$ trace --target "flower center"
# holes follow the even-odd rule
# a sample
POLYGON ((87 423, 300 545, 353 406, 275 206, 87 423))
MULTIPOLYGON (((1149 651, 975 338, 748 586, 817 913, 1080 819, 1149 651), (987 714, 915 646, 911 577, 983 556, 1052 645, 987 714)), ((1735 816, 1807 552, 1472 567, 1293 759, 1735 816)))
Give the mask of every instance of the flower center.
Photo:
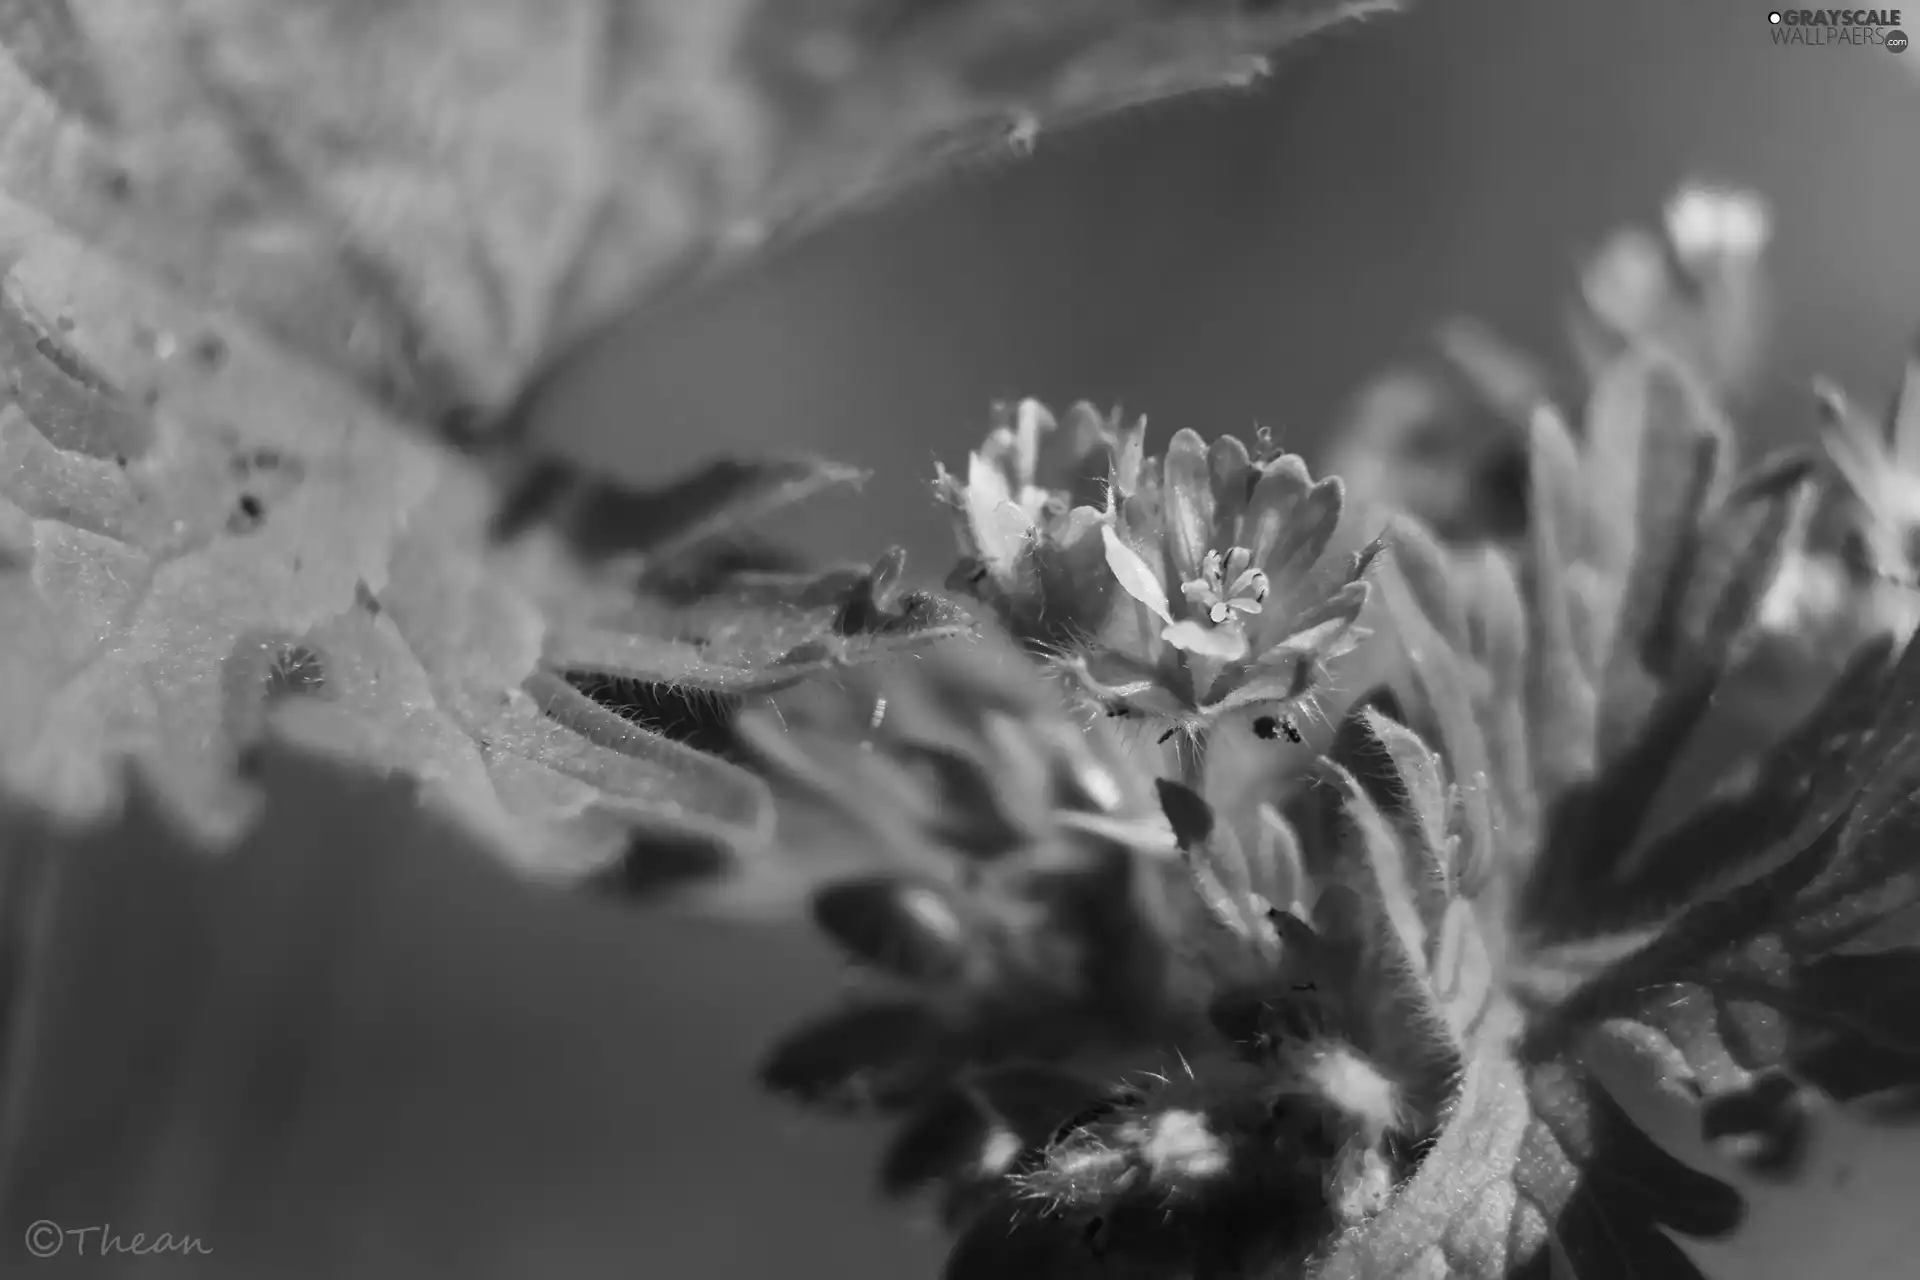
POLYGON ((1236 620, 1238 615, 1259 615, 1269 591, 1268 576, 1261 570, 1252 566, 1250 549, 1235 546, 1226 552, 1209 551, 1203 559, 1201 576, 1182 584, 1182 594, 1203 608, 1212 624, 1223 625, 1236 620))

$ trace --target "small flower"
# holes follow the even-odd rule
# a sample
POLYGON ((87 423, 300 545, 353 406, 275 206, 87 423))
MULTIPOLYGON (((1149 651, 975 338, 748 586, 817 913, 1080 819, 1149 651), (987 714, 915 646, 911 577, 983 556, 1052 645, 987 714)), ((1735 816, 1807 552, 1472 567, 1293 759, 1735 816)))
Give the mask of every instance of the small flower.
POLYGON ((1822 443, 1851 500, 1852 560, 1855 568, 1871 579, 1904 584, 1920 583, 1920 349, 1908 358, 1902 385, 1879 424, 1866 419, 1839 389, 1823 384, 1817 389, 1823 425, 1822 443))
POLYGON ((1045 653, 1102 712, 1158 721, 1166 733, 1202 733, 1222 716, 1257 708, 1309 707, 1327 667, 1365 637, 1357 619, 1367 599, 1366 570, 1379 549, 1377 542, 1338 565, 1323 563, 1343 511, 1339 481, 1314 482, 1301 458, 1278 451, 1264 428, 1251 448, 1231 435, 1208 444, 1192 431, 1177 432, 1162 459, 1144 456, 1145 422, 1123 426, 1080 405, 1060 424, 1036 402, 1028 401, 973 455, 966 485, 942 473, 939 489, 956 514, 965 558, 954 579, 994 609, 1016 638, 1045 653), (1103 470, 1100 505, 1073 505, 1075 483, 1087 487, 1097 466, 1103 470))
POLYGON ((1162 782, 1162 802, 1205 911, 1183 916, 1216 1040, 1183 1043, 1177 1074, 1105 1100, 1016 1159, 955 1246, 947 1275, 1072 1274, 1110 1258, 1143 1275, 1456 1276, 1500 1280, 1561 1256, 1582 1280, 1631 1274, 1702 1276, 1669 1233, 1713 1239, 1741 1221, 1741 1193, 1654 1144, 1607 1090, 1611 1071, 1628 1065, 1698 1098, 1701 1133, 1760 1175, 1786 1177, 1807 1141, 1809 1085, 1845 1099, 1920 1087, 1920 1042, 1901 1028, 1915 973, 1911 725, 1920 703, 1920 647, 1892 666, 1885 644, 1863 650, 1815 712, 1676 823, 1650 824, 1721 684, 1747 651, 1756 613, 1806 504, 1806 471, 1764 468, 1724 490, 1703 482, 1721 465, 1712 450, 1669 451, 1661 359, 1631 356, 1609 378, 1611 406, 1581 450, 1550 413, 1537 418, 1529 441, 1535 524, 1517 548, 1449 552, 1418 528, 1401 528, 1381 594, 1409 658, 1395 695, 1375 695, 1345 718, 1321 767, 1327 785, 1297 791, 1249 857, 1232 824, 1186 788, 1162 782), (1663 536, 1621 540, 1634 520, 1663 536))
MULTIPOLYGON (((1526 439, 1535 410, 1558 399, 1547 370, 1478 323, 1452 319, 1435 334, 1443 368, 1412 367, 1389 374, 1365 388, 1336 438, 1329 466, 1346 480, 1356 501, 1410 514, 1450 542, 1487 541, 1508 543, 1525 528, 1527 512, 1526 439)), ((1736 402, 1751 385, 1765 354, 1770 327, 1764 254, 1772 233, 1767 205, 1755 193, 1691 182, 1673 193, 1665 211, 1663 235, 1635 227, 1617 232, 1583 265, 1580 304, 1569 317, 1570 336, 1590 388, 1629 350, 1653 349, 1675 364, 1715 405, 1736 402)))
POLYGON ((1608 360, 1623 345, 1652 344, 1685 363, 1721 397, 1739 397, 1748 391, 1760 373, 1771 329, 1771 308, 1764 256, 1773 232, 1769 204, 1753 191, 1690 181, 1669 197, 1660 237, 1634 227, 1617 233, 1588 264, 1582 282, 1587 314, 1575 318, 1575 337, 1590 365, 1608 360))
POLYGON ((1105 630, 1083 638, 1059 663, 1101 707, 1160 720, 1171 731, 1203 732, 1225 715, 1261 707, 1276 712, 1311 704, 1328 664, 1352 650, 1366 634, 1357 623, 1368 594, 1365 573, 1381 546, 1374 542, 1338 567, 1322 563, 1340 521, 1343 491, 1339 480, 1313 481, 1300 457, 1285 454, 1256 465, 1243 442, 1228 435, 1209 444, 1187 429, 1174 435, 1163 458, 1140 469, 1136 487, 1114 486, 1110 522, 1102 528, 1106 567, 1136 609, 1117 611, 1105 630))
POLYGON ((1772 235, 1772 216, 1767 203, 1753 191, 1691 182, 1675 192, 1664 209, 1665 232, 1681 263, 1697 273, 1707 270, 1707 264, 1717 259, 1757 259, 1767 247, 1772 235))
POLYGON ((991 605, 1018 639, 1035 644, 1055 644, 1083 630, 1097 629, 1110 608, 1111 580, 1100 572, 1102 511, 1080 499, 1106 477, 1108 462, 1123 433, 1086 404, 1075 405, 1062 422, 1031 398, 1006 411, 979 450, 971 454, 964 482, 940 469, 935 490, 954 515, 962 559, 947 584, 991 605))
POLYGON ((1247 547, 1232 547, 1223 558, 1219 550, 1210 550, 1203 560, 1201 577, 1182 583, 1182 592, 1188 599, 1200 603, 1206 610, 1208 620, 1216 626, 1228 624, 1236 615, 1259 615, 1271 587, 1265 571, 1250 567, 1252 554, 1247 547))
POLYGON ((1910 358, 1905 381, 1882 422, 1869 422, 1839 390, 1822 384, 1818 394, 1824 450, 1839 483, 1828 485, 1804 543, 1790 551, 1762 604, 1761 629, 1764 642, 1755 656, 1749 690, 1733 701, 1755 719, 1777 722, 1780 705, 1805 710, 1843 669, 1860 645, 1884 636, 1903 643, 1920 625, 1920 452, 1920 357, 1910 358))

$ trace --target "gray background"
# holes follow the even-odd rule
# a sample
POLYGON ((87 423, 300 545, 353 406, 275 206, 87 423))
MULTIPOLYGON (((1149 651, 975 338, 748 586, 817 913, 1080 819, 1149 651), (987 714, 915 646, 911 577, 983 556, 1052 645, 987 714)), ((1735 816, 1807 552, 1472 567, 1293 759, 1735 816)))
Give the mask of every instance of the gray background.
MULTIPOLYGON (((825 504, 793 529, 821 552, 864 556, 898 540, 933 574, 952 548, 924 485, 935 459, 960 460, 996 396, 1117 399, 1168 427, 1241 432, 1260 421, 1309 454, 1347 394, 1451 311, 1481 315, 1533 350, 1553 350, 1576 256, 1622 220, 1650 220, 1673 183, 1690 174, 1755 185, 1776 201, 1785 329, 1760 427, 1776 434, 1805 426, 1805 378, 1819 369, 1876 398, 1891 387, 1902 345, 1920 316, 1920 80, 1883 50, 1774 48, 1759 5, 1696 1, 1432 0, 1412 15, 1327 40, 1277 84, 1250 96, 1184 103, 1043 143, 1031 162, 986 168, 784 257, 685 308, 639 321, 550 402, 542 429, 570 453, 628 477, 654 480, 714 452, 777 446, 822 452, 876 469, 867 493, 825 504)), ((300 1001, 324 990, 333 1023, 278 1048, 292 1081, 274 1159, 248 1166, 261 1141, 218 1089, 166 1093, 173 1131, 248 1208, 178 1205, 194 1221, 141 1221, 104 1173, 144 1141, 134 1120, 95 1120, 63 1174, 62 1212, 116 1220, 116 1229, 196 1231, 216 1250, 190 1276, 904 1277, 931 1274, 938 1236, 867 1197, 872 1131, 799 1116, 753 1094, 753 1062, 771 1033, 832 995, 834 962, 800 932, 703 926, 534 895, 487 870, 424 848, 402 865, 363 868, 310 938, 302 985, 255 995, 275 1016, 224 1033, 232 1047, 303 1025, 300 1001)), ((127 913, 129 942, 88 969, 105 1065, 146 1062, 129 1010, 184 1041, 191 1008, 164 978, 179 956, 271 921, 305 920, 304 906, 157 881, 127 913)), ((1919 1157, 1884 1138, 1829 1152, 1815 1192, 1763 1211, 1724 1276, 1914 1275, 1901 1217, 1872 1208, 1873 1168, 1913 1170, 1919 1157)), ((74 1073, 61 1114, 108 1115, 107 1072, 74 1073)))

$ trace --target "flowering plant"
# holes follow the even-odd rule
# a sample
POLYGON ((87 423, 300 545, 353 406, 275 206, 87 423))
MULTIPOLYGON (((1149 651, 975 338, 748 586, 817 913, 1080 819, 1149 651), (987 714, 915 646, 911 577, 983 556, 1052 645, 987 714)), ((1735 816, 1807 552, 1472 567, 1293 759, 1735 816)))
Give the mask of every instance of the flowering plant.
MULTIPOLYGON (((1270 442, 1177 431, 1150 457, 1144 422, 1021 402, 940 490, 965 555, 952 583, 986 615, 905 584, 902 557, 811 573, 744 536, 755 517, 852 474, 816 460, 726 464, 654 493, 576 492, 535 466, 502 509, 474 435, 513 446, 556 355, 628 297, 736 260, 775 223, 802 227, 964 156, 1030 148, 1040 126, 1265 73, 1267 48, 1373 4, 1143 0, 585 5, 300 6, 241 0, 210 6, 16 6, 0 34, 13 143, 0 167, 0 342, 16 403, 0 427, 0 882, 1 1197, 18 1218, 45 1170, 74 1164, 35 1092, 60 1073, 44 1048, 97 891, 155 849, 379 857, 410 838, 486 850, 531 876, 647 890, 738 865, 783 877, 874 985, 774 1047, 765 1083, 806 1103, 895 1114, 885 1184, 938 1190, 956 1237, 948 1274, 1365 1280, 1699 1274, 1676 1237, 1725 1234, 1745 1208, 1728 1170, 1692 1168, 1642 1131, 1615 1086, 1650 1086, 1748 1173, 1791 1177, 1824 1104, 1915 1103, 1920 981, 1920 650, 1914 646, 1920 371, 1880 425, 1826 392, 1821 449, 1739 462, 1734 425, 1764 361, 1766 208, 1744 192, 1687 187, 1656 234, 1623 232, 1594 259, 1572 319, 1578 411, 1547 372, 1476 326, 1450 325, 1441 344, 1477 420, 1458 430, 1429 378, 1377 387, 1326 476, 1270 442), (1733 767, 1708 771, 1690 754, 1726 710, 1747 716, 1733 767), (1240 751, 1279 739, 1303 748, 1235 789, 1221 775, 1240 751), (285 736, 406 781, 380 785, 288 755, 285 736), (1176 745, 1177 770, 1127 734, 1176 745)), ((214 1038, 177 1074, 197 1094, 250 1093, 251 1057, 214 1038)), ((208 1164, 196 1153, 162 1179, 165 1205, 208 1164)), ((251 971, 221 995, 260 1012, 251 971)))
POLYGON ((1454 328, 1449 353, 1500 413, 1513 507, 1504 526, 1456 518, 1472 483, 1419 481, 1488 465, 1493 453, 1424 451, 1414 416, 1375 430, 1359 551, 1329 555, 1348 490, 1270 445, 1180 431, 1149 458, 1143 427, 1080 405, 1059 419, 1031 401, 1006 414, 960 478, 939 477, 966 558, 954 577, 1034 660, 956 695, 951 653, 929 658, 841 708, 914 706, 913 717, 831 754, 759 720, 752 734, 795 804, 824 797, 866 834, 862 871, 816 891, 815 918, 860 965, 890 975, 894 996, 857 1003, 793 1032, 767 1061, 767 1084, 801 1100, 900 1115, 882 1181, 894 1193, 935 1186, 957 1238, 946 1275, 1377 1278, 1542 1276, 1555 1258, 1583 1277, 1702 1275, 1673 1234, 1712 1239, 1740 1223, 1744 1201, 1726 1169, 1697 1169, 1649 1138, 1615 1094, 1624 1079, 1687 1107, 1707 1143, 1752 1176, 1791 1176, 1821 1105, 1914 1097, 1920 1042, 1895 1011, 1920 980, 1915 849, 1920 847, 1920 653, 1872 595, 1908 561, 1897 464, 1915 427, 1911 381, 1883 434, 1835 408, 1827 438, 1837 477, 1808 449, 1740 463, 1731 416, 1753 353, 1764 208, 1745 194, 1690 189, 1674 201, 1656 275, 1629 237, 1601 255, 1574 328, 1589 387, 1577 418, 1558 408, 1547 378, 1482 331, 1454 328), (1225 716, 1247 710, 1272 738, 1338 687, 1333 675, 1370 634, 1381 678, 1336 716, 1331 742, 1241 794, 1215 786, 1225 716), (1797 682, 1734 769, 1700 774, 1700 744, 1756 666, 1797 682), (1137 718, 1182 743, 1176 775, 1112 740, 1112 723, 1137 718), (1838 659, 1805 660, 1813 616, 1855 618, 1838 659), (1857 568, 1814 590, 1808 568, 1834 558, 1857 568))

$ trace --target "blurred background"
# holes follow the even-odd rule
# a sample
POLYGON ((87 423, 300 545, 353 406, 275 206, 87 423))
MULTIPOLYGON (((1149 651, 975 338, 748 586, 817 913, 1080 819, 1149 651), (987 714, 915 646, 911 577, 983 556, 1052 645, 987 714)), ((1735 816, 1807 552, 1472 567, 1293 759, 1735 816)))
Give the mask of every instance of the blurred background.
MULTIPOLYGON (((1312 459, 1349 395, 1387 363, 1418 353, 1436 320, 1470 313, 1540 354, 1560 353, 1559 313, 1582 255, 1622 222, 1653 222, 1674 184, 1692 176, 1756 187, 1774 202, 1782 330, 1755 427, 1773 437, 1810 428, 1808 377, 1825 372, 1875 403, 1891 390, 1920 309, 1920 76, 1885 49, 1774 46, 1762 7, 1733 0, 1424 0, 1409 14, 1318 40, 1259 91, 1159 107, 1041 143, 1031 160, 982 167, 794 250, 675 308, 635 318, 545 403, 540 430, 557 450, 618 476, 655 481, 715 454, 773 448, 827 454, 876 472, 864 493, 830 499, 791 525, 821 554, 867 558, 894 541, 937 579, 953 548, 927 490, 935 459, 961 461, 999 397, 1121 402, 1165 430, 1245 431, 1260 423, 1312 459)), ((869 1187, 878 1131, 806 1119, 754 1092, 755 1059, 774 1033, 833 996, 836 965, 803 931, 706 926, 538 894, 423 840, 403 865, 371 865, 314 837, 284 856, 312 864, 283 876, 142 872, 137 892, 115 878, 126 945, 73 966, 67 996, 97 1015, 83 1040, 51 1048, 55 1089, 35 1123, 70 1153, 39 1189, 46 1216, 74 1225, 196 1233, 213 1253, 176 1265, 181 1276, 904 1278, 935 1274, 941 1238, 912 1212, 874 1203, 869 1187), (182 1168, 180 1198, 156 1200, 138 1170, 182 1168), (220 1016, 180 995, 211 980, 220 1016), (150 1088, 118 1089, 129 1063, 150 1088)), ((1870 1198, 1920 1168, 1917 1150, 1873 1134, 1827 1152, 1817 1187, 1769 1199, 1719 1273, 1725 1276, 1920 1276, 1920 1234, 1870 1198)), ((7 1265, 4 1274, 107 1275, 106 1263, 69 1260, 7 1265)), ((158 1259, 121 1258, 119 1275, 161 1275, 158 1259)))

